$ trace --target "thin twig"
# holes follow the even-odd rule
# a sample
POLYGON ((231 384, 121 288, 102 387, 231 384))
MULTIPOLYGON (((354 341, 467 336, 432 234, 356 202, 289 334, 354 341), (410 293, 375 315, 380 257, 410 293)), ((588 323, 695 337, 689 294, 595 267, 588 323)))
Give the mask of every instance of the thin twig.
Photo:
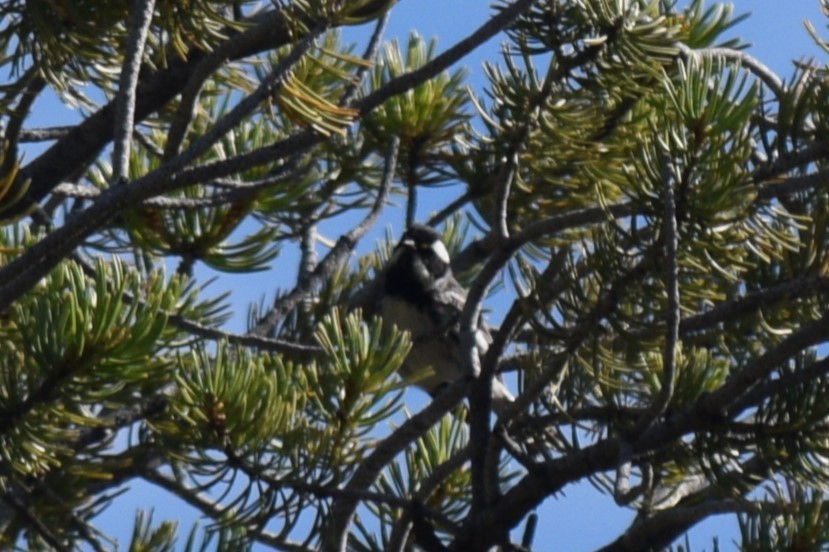
POLYGON ((462 272, 492 256, 496 249, 501 249, 507 254, 507 258, 525 244, 544 236, 552 235, 567 229, 606 221, 608 216, 618 218, 631 216, 636 213, 634 204, 628 202, 600 207, 581 208, 548 217, 532 223, 527 226, 520 231, 512 234, 509 239, 498 243, 489 236, 471 243, 458 255, 453 260, 452 269, 456 272, 462 272))
POLYGON ((667 296, 665 318, 665 342, 663 347, 661 385, 657 400, 652 406, 649 416, 652 420, 665 413, 674 393, 676 361, 676 350, 679 337, 680 312, 678 274, 678 229, 674 188, 676 180, 667 155, 661 159, 662 169, 664 213, 662 242, 664 254, 664 282, 667 296))
MULTIPOLYGON (((165 475, 154 469, 149 469, 142 472, 141 477, 145 480, 158 486, 166 491, 170 492, 201 512, 211 520, 219 520, 226 516, 226 510, 219 505, 213 497, 209 497, 201 493, 196 489, 188 488, 181 485, 175 478, 165 475)), ((311 552, 313 549, 270 533, 260 528, 250 527, 249 532, 253 539, 276 549, 292 552, 311 552)))
POLYGON ((127 45, 122 66, 116 102, 116 109, 113 154, 113 182, 118 182, 122 179, 127 178, 128 172, 135 111, 136 92, 144 49, 153 15, 155 0, 134 0, 127 45))
MULTIPOLYGON (((680 335, 685 336, 713 328, 722 323, 738 321, 742 317, 755 312, 762 308, 769 307, 781 301, 787 301, 818 294, 829 294, 829 278, 823 277, 806 276, 772 285, 764 289, 747 293, 721 302, 706 312, 683 318, 680 322, 679 327, 680 335)), ((631 333, 631 339, 645 339, 649 337, 645 331, 631 333)))
POLYGON ((320 262, 311 274, 288 294, 279 298, 267 314, 259 320, 250 333, 257 336, 268 335, 275 324, 296 306, 298 302, 304 300, 313 289, 332 274, 335 269, 343 262, 348 254, 352 251, 356 244, 374 224, 379 216, 386 201, 396 170, 400 142, 399 137, 393 137, 390 142, 385 161, 385 168, 378 195, 372 208, 361 223, 350 231, 339 238, 336 244, 320 262))
POLYGON ((229 343, 251 347, 266 351, 283 354, 293 359, 310 359, 319 355, 324 351, 319 346, 307 345, 251 334, 238 334, 203 325, 199 323, 177 315, 170 315, 168 321, 171 325, 203 338, 226 341, 229 343))
MULTIPOLYGON (((199 198, 187 197, 153 197, 140 202, 143 206, 166 209, 196 210, 227 205, 233 202, 247 199, 266 189, 295 180, 308 170, 308 166, 296 167, 294 162, 287 162, 278 171, 263 178, 248 182, 239 182, 215 181, 214 185, 227 191, 199 198)), ((66 183, 62 183, 53 190, 54 195, 84 199, 95 199, 101 196, 105 192, 96 187, 66 183)))
POLYGON ((735 415, 761 403, 765 399, 774 396, 785 396, 784 392, 795 386, 817 381, 829 372, 829 356, 796 371, 780 375, 776 378, 762 383, 754 388, 732 404, 729 408, 729 413, 735 415))
POLYGON ((415 507, 421 512, 445 527, 451 527, 455 522, 439 511, 422 506, 416 506, 420 501, 415 498, 409 499, 389 494, 365 490, 356 490, 335 488, 302 481, 283 481, 261 471, 250 471, 250 475, 260 479, 273 488, 278 489, 287 487, 299 492, 310 494, 320 498, 327 498, 353 500, 364 502, 372 502, 389 506, 410 513, 415 507))
POLYGON ((442 222, 467 203, 473 199, 473 196, 468 191, 463 194, 449 203, 439 211, 431 216, 426 223, 429 226, 436 226, 442 222))
POLYGON ((784 196, 815 189, 824 189, 829 186, 829 170, 825 169, 809 174, 790 177, 781 181, 777 179, 759 184, 758 188, 757 197, 757 201, 767 201, 784 196))
POLYGON ((258 41, 268 34, 274 34, 275 29, 286 27, 285 16, 281 8, 273 11, 260 14, 255 23, 243 32, 230 38, 205 56, 194 69, 181 93, 179 105, 172 119, 168 132, 163 154, 163 159, 170 159, 177 155, 187 133, 188 128, 196 110, 196 104, 205 81, 228 60, 238 56, 249 47, 251 43, 258 41))
MULTIPOLYGON (((362 59, 366 61, 373 61, 376 57, 382 42, 382 38, 392 10, 387 10, 383 14, 377 21, 371 37, 363 54, 362 59)), ((363 77, 369 71, 369 66, 361 66, 356 73, 353 82, 348 85, 345 92, 339 102, 339 106, 344 106, 352 101, 359 90, 363 77)))
POLYGON ((695 50, 682 43, 678 43, 674 46, 678 48, 682 56, 686 58, 695 57, 708 56, 736 62, 749 70, 771 89, 778 101, 783 101, 786 93, 785 84, 773 71, 757 59, 751 56, 745 52, 728 48, 716 47, 706 48, 695 50))
POLYGON ((137 128, 134 128, 133 135, 133 139, 137 142, 153 156, 158 159, 161 159, 163 155, 163 150, 157 145, 145 134, 137 128))

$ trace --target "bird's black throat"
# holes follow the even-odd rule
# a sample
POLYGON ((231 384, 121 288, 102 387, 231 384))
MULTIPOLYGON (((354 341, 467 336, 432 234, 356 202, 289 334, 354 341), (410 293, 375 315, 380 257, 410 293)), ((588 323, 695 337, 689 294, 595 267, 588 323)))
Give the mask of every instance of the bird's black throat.
POLYGON ((399 298, 412 304, 424 307, 430 305, 432 300, 431 293, 417 277, 415 271, 416 251, 406 248, 394 264, 390 265, 385 275, 384 290, 387 295, 399 298))

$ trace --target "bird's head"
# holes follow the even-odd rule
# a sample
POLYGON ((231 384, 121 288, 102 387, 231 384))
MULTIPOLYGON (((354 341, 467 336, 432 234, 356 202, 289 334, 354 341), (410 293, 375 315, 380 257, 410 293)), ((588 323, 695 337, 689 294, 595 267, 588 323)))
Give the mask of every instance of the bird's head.
POLYGON ((386 286, 389 291, 405 290, 414 291, 415 289, 425 291, 433 289, 438 281, 451 275, 449 254, 438 233, 430 227, 419 224, 413 224, 405 232, 400 241, 394 249, 387 274, 386 286))

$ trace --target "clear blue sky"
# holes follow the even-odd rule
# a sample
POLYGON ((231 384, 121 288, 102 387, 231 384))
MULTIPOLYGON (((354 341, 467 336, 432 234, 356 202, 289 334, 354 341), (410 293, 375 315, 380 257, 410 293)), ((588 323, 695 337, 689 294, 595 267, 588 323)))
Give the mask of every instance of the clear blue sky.
MULTIPOLYGON (((829 31, 820 13, 818 0, 739 0, 734 3, 736 13, 752 12, 752 16, 730 32, 752 44, 750 52, 786 79, 792 74, 792 59, 815 57, 825 64, 829 58, 812 43, 803 26, 803 20, 810 19, 822 35, 829 40, 829 31)), ((565 489, 564 496, 548 501, 540 510, 540 524, 535 543, 536 550, 580 551, 593 549, 606 543, 624 529, 632 515, 616 507, 610 497, 601 495, 585 484, 565 489)), ((438 37, 440 51, 466 35, 484 21, 488 12, 488 2, 476 0, 403 0, 394 8, 386 37, 399 37, 404 44, 409 31, 416 30, 425 38, 438 37)), ((274 270, 267 273, 245 276, 220 275, 219 281, 207 289, 213 293, 232 291, 236 315, 228 329, 244 331, 247 306, 264 296, 270 301, 277 286, 284 289, 291 287, 295 255, 286 251, 286 257, 277 259, 274 270)), ((135 508, 155 509, 154 520, 181 519, 180 536, 185 536, 193 519, 182 519, 185 509, 179 501, 148 491, 144 485, 135 485, 127 500, 120 500, 97 520, 105 532, 119 536, 123 548, 131 530, 135 508)), ((729 541, 736 536, 736 524, 724 517, 707 522, 691 534, 692 550, 711 550, 711 535, 721 535, 721 550, 735 549, 729 541)), ((52 99, 36 104, 37 117, 32 120, 32 125, 47 126, 72 123, 77 117, 52 99)), ((480 65, 484 59, 499 60, 499 38, 485 45, 466 60, 472 87, 479 90, 485 83, 480 65)), ((371 248, 389 225, 397 236, 401 229, 402 215, 385 219, 384 224, 362 244, 362 251, 371 248)), ((423 399, 422 394, 413 392, 406 395, 414 410, 423 399)), ((425 203, 418 214, 423 217, 435 207, 425 203)), ((362 36, 369 30, 353 29, 346 36, 362 36)), ((336 237, 336 228, 329 228, 329 237, 336 237)), ((33 149, 26 157, 30 160, 37 155, 33 149)), ((198 275, 209 276, 204 270, 198 275)))

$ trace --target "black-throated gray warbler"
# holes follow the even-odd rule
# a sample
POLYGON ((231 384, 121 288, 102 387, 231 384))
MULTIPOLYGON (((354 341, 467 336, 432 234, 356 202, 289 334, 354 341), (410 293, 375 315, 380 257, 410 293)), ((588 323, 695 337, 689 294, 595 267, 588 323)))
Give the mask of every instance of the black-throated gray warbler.
MULTIPOLYGON (((416 381, 416 385, 433 395, 445 385, 464 375, 464 367, 459 348, 459 327, 460 317, 468 293, 453 276, 448 252, 439 235, 433 228, 419 224, 413 224, 405 232, 397 245, 385 270, 381 306, 384 323, 392 324, 411 333, 412 348, 401 368, 401 374, 406 377, 416 374, 427 374, 416 381)), ((493 408, 497 413, 514 400, 508 389, 496 378, 493 382, 493 408)), ((483 320, 479 319, 476 334, 476 345, 482 357, 492 340, 483 320)))

